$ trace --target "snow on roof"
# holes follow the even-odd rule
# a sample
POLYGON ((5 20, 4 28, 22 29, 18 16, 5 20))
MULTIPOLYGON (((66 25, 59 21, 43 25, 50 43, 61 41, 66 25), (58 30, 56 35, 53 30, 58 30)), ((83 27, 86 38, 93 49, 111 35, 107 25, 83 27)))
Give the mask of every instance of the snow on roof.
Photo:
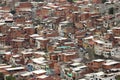
POLYGON ((44 6, 41 8, 48 9, 52 9, 50 7, 44 6))
POLYGON ((34 34, 30 35, 30 37, 37 37, 41 35, 38 34, 34 34))
POLYGON ((31 27, 24 27, 24 29, 33 28, 31 27))
POLYGON ((113 62, 115 60, 107 59, 106 62, 113 62))
POLYGON ((25 76, 33 75, 32 74, 32 72, 26 72, 20 75, 24 77, 25 76))
POLYGON ((30 3, 45 3, 43 2, 35 2, 31 1, 30 3))
POLYGON ((66 8, 62 7, 60 8, 58 8, 58 10, 62 10, 66 8))
POLYGON ((18 27, 10 27, 13 28, 20 28, 18 27))
POLYGON ((104 63, 104 65, 109 65, 107 66, 116 64, 120 63, 120 62, 114 61, 109 61, 111 62, 104 63))
POLYGON ((12 39, 12 41, 19 42, 23 42, 25 40, 21 39, 12 39))
POLYGON ((27 39, 22 37, 17 37, 17 39, 23 40, 27 39))
POLYGON ((12 57, 16 58, 21 56, 17 54, 12 56, 12 57))
POLYGON ((83 39, 93 39, 95 37, 92 36, 90 36, 85 38, 83 39))
POLYGON ((34 74, 41 74, 46 73, 46 71, 42 69, 38 70, 33 71, 34 74))
POLYGON ((0 25, 5 25, 5 23, 0 23, 0 25))
POLYGON ((40 76, 36 77, 42 79, 49 77, 46 75, 42 75, 40 76))
POLYGON ((27 52, 32 52, 34 50, 31 48, 27 49, 24 50, 27 52))
POLYGON ((73 63, 69 65, 73 66, 77 66, 81 64, 79 63, 73 63))
POLYGON ((93 29, 88 29, 91 31, 95 30, 95 28, 91 28, 93 29))
POLYGON ((91 74, 85 74, 86 77, 90 77, 93 76, 94 73, 89 73, 91 74))
POLYGON ((109 1, 105 2, 105 4, 112 4, 110 3, 112 2, 109 1))
POLYGON ((119 70, 120 72, 120 68, 113 68, 110 70, 114 71, 118 71, 119 70))
POLYGON ((81 80, 87 80, 85 79, 78 79, 81 80))
POLYGON ((0 66, 6 66, 8 64, 0 64, 0 66))
POLYGON ((56 8, 60 7, 58 6, 52 6, 50 7, 56 8))
POLYGON ((114 27, 111 29, 120 29, 120 27, 114 27))
POLYGON ((88 67, 84 65, 85 66, 80 66, 72 69, 75 71, 78 71, 83 69, 84 68, 88 67))
POLYGON ((119 39, 120 39, 120 37, 113 37, 119 39))
POLYGON ((105 44, 105 42, 100 40, 94 40, 94 42, 101 44, 105 44))
POLYGON ((97 59, 95 60, 92 61, 98 62, 105 61, 102 59, 97 59))
POLYGON ((79 11, 75 11, 72 13, 79 13, 79 11))
POLYGON ((42 52, 33 52, 36 54, 45 55, 47 53, 40 51, 42 52))
POLYGON ((41 37, 38 37, 34 39, 38 40, 47 40, 47 38, 41 37))
POLYGON ((32 52, 21 51, 23 52, 20 53, 25 54, 32 54, 32 52))
POLYGON ((60 24, 67 24, 71 22, 68 21, 62 21, 64 22, 60 22, 60 24))
POLYGON ((5 21, 13 21, 13 19, 11 18, 5 18, 5 21))
POLYGON ((12 53, 10 52, 6 52, 3 54, 8 54, 8 55, 12 53))
POLYGON ((75 42, 73 42, 66 42, 63 44, 71 44, 75 42))
POLYGON ((46 59, 43 57, 39 57, 41 58, 35 58, 31 60, 37 60, 42 61, 46 59))
POLYGON ((53 3, 49 3, 46 5, 50 6, 51 5, 55 5, 53 3))
POLYGON ((23 26, 23 24, 16 24, 16 26, 23 26))
POLYGON ((66 40, 68 38, 63 37, 59 37, 58 40, 66 40))
POLYGON ((70 53, 61 53, 67 56, 72 55, 74 55, 76 53, 74 52, 70 53))
POLYGON ((80 68, 83 69, 81 68, 86 68, 88 66, 84 65, 79 67, 80 68))
POLYGON ((45 61, 45 58, 43 57, 39 57, 41 58, 36 58, 32 59, 33 62, 39 64, 46 64, 44 63, 48 61, 45 61))
POLYGON ((2 65, 4 66, 0 66, 0 70, 2 68, 9 68, 13 66, 11 65, 2 65))
POLYGON ((3 36, 5 34, 0 33, 0 36, 3 36))
POLYGON ((20 70, 25 69, 24 67, 15 67, 13 68, 6 68, 7 72, 8 71, 20 70))
POLYGON ((82 70, 78 67, 71 69, 74 71, 78 71, 82 70))
POLYGON ((105 73, 101 71, 102 72, 93 73, 96 74, 98 76, 104 75, 105 73))
POLYGON ((75 59, 71 60, 75 62, 79 62, 83 59, 81 58, 77 58, 75 59))

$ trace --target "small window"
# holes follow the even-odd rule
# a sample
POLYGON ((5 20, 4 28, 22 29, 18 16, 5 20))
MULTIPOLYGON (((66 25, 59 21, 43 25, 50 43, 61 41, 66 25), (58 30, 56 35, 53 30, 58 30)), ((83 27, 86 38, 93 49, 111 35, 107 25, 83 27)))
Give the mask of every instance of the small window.
POLYGON ((93 63, 90 64, 93 65, 93 63))

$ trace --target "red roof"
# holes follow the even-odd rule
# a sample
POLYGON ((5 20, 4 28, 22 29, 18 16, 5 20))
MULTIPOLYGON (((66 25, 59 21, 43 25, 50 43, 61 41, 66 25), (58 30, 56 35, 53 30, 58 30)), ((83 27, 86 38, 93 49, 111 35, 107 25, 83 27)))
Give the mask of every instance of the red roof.
POLYGON ((22 8, 31 8, 32 6, 32 4, 28 2, 23 2, 25 3, 20 3, 19 7, 22 8))

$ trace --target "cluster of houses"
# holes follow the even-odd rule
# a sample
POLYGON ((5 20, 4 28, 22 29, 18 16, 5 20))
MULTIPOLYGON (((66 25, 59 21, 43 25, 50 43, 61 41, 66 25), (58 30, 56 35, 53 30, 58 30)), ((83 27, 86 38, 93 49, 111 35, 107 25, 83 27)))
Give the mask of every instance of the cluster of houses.
POLYGON ((96 59, 91 61, 84 64, 82 63, 80 59, 74 59, 71 63, 65 64, 67 65, 62 66, 61 76, 63 76, 63 77, 68 79, 66 80, 96 80, 97 77, 97 80, 116 80, 116 76, 120 75, 120 70, 119 66, 120 68, 120 63, 118 61, 110 60, 111 59, 107 60, 101 59, 96 59))
POLYGON ((4 77, 13 75, 12 76, 16 78, 16 80, 119 80, 120 72, 120 27, 120 0, 73 0, 75 1, 69 0, 46 0, 42 1, 36 0, 2 0, 1 4, 5 4, 0 7, 0 72, 4 74, 4 77))

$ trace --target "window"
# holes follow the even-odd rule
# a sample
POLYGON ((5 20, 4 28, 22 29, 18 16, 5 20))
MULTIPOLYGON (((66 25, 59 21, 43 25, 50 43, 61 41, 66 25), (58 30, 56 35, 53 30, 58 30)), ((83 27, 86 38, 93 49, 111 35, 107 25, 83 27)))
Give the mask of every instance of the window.
POLYGON ((90 64, 93 65, 93 63, 90 64))

